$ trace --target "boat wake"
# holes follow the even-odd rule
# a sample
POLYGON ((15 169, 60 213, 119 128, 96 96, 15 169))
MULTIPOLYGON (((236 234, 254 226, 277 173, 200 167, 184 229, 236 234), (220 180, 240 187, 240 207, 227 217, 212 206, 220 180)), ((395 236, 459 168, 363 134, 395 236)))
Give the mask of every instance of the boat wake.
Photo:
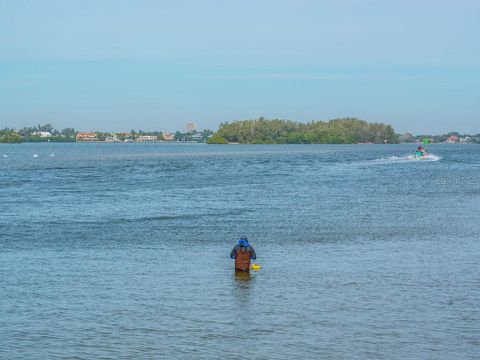
POLYGON ((386 164, 387 163, 405 163, 414 161, 417 162, 434 162, 438 161, 442 159, 442 157, 437 155, 431 154, 429 154, 423 157, 419 158, 418 159, 415 155, 395 156, 394 156, 372 160, 373 162, 378 163, 386 164))

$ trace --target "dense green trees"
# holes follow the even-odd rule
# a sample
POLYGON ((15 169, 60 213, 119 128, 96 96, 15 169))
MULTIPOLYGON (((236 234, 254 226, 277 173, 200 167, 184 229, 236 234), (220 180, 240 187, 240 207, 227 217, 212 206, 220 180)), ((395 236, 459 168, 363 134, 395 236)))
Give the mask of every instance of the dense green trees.
POLYGON ((321 121, 313 121, 309 123, 301 123, 288 120, 281 120, 277 119, 269 120, 262 118, 252 120, 246 120, 220 124, 219 130, 215 134, 209 141, 209 143, 219 143, 232 142, 258 144, 281 144, 285 143, 294 144, 323 143, 343 144, 350 143, 398 143, 398 137, 391 126, 381 123, 371 123, 355 118, 342 118, 331 120, 327 122, 321 121))
POLYGON ((207 140, 207 144, 228 144, 228 141, 223 137, 217 134, 216 134, 207 140))
POLYGON ((19 143, 23 141, 21 136, 12 129, 6 128, 2 129, 4 130, 0 130, 0 143, 19 143))
POLYGON ((63 135, 65 137, 71 138, 75 138, 77 131, 73 128, 66 128, 61 131, 61 135, 63 135))

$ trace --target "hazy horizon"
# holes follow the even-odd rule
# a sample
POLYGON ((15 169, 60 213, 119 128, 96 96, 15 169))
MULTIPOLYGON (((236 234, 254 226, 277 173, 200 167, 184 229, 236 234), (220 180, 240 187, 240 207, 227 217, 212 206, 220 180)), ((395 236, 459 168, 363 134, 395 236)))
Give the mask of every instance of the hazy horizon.
POLYGON ((304 122, 350 116, 368 121, 390 123, 398 133, 439 134, 454 132, 480 134, 480 92, 479 1, 361 1, 357 0, 319 1, 267 0, 227 3, 212 1, 68 1, 0 1, 0 127, 22 127, 51 122, 56 128, 74 127, 79 130, 126 131, 133 129, 170 131, 184 129, 186 122, 194 121, 200 129, 216 130, 220 122, 264 117, 286 119, 304 122))

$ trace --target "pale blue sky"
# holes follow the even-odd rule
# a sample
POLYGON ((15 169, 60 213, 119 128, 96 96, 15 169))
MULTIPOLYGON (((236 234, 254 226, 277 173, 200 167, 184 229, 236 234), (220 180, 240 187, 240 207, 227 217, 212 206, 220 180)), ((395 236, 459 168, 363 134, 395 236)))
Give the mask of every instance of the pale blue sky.
POLYGON ((194 121, 202 128, 216 129, 220 122, 264 116, 306 121, 356 115, 366 120, 391 123, 398 132, 437 133, 453 131, 480 133, 480 1, 404 0, 246 0, 242 1, 182 0, 77 0, 0 0, 0 126, 18 127, 49 122, 60 128, 71 126, 81 130, 181 130, 187 121, 194 121))

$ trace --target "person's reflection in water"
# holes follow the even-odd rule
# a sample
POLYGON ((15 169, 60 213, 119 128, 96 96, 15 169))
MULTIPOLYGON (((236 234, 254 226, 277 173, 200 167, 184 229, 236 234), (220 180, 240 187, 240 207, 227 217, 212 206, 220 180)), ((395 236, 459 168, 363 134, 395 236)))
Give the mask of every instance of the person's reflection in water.
POLYGON ((239 286, 240 285, 245 285, 251 280, 251 276, 250 272, 244 271, 235 271, 235 279, 239 286))
POLYGON ((252 277, 249 272, 241 271, 234 271, 234 278, 232 290, 233 300, 236 305, 235 308, 235 316, 238 321, 244 323, 245 319, 244 320, 245 314, 244 309, 250 305, 252 300, 252 294, 254 287, 254 276, 252 277))

